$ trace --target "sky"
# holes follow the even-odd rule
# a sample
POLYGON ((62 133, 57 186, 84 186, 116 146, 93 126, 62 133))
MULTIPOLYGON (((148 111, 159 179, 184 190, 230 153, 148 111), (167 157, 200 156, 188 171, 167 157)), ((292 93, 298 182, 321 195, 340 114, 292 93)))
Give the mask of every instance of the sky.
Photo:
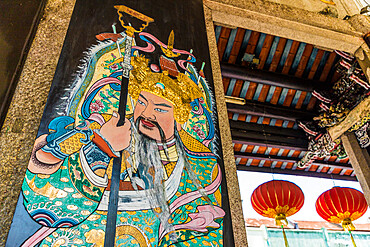
MULTIPOLYGON (((265 182, 272 180, 286 180, 294 183, 300 187, 304 193, 305 199, 303 207, 295 215, 288 217, 289 220, 298 221, 296 220, 319 221, 324 221, 317 213, 315 207, 315 203, 318 197, 324 192, 335 186, 354 188, 362 192, 359 182, 339 180, 322 178, 318 178, 299 176, 280 174, 263 173, 244 171, 237 171, 242 202, 244 218, 253 218, 262 219, 264 217, 255 212, 252 207, 250 199, 253 192, 258 186, 265 182)), ((366 223, 370 224, 370 210, 368 209, 364 216, 353 222, 355 226, 357 223, 366 223)))

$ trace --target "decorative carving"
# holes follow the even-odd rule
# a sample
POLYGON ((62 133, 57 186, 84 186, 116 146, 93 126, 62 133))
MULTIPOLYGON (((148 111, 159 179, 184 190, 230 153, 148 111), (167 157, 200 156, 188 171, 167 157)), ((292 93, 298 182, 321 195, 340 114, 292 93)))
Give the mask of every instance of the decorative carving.
MULTIPOLYGON (((337 70, 342 76, 339 80, 335 82, 332 88, 329 92, 314 91, 312 95, 322 102, 319 105, 321 112, 319 116, 313 118, 313 121, 305 122, 299 122, 299 127, 303 129, 308 135, 310 140, 307 152, 299 163, 300 168, 306 166, 312 163, 315 159, 327 156, 336 156, 340 159, 346 158, 347 155, 339 140, 334 142, 328 133, 327 128, 337 125, 344 120, 353 108, 354 108, 370 94, 370 84, 368 83, 365 75, 360 68, 354 56, 344 52, 338 51, 334 51, 342 58, 337 65, 337 70)), ((359 142, 363 146, 370 145, 370 141, 366 131, 363 129, 368 127, 362 127, 370 118, 370 116, 364 117, 361 122, 357 123, 352 127, 351 131, 358 130, 357 134, 359 142)))
MULTIPOLYGON (((309 136, 314 137, 313 140, 320 140, 322 135, 327 133, 327 128, 335 126, 342 122, 350 112, 354 108, 370 94, 370 86, 355 57, 345 52, 339 51, 334 51, 342 58, 337 65, 337 72, 343 76, 337 81, 336 81, 330 91, 315 91, 311 94, 316 98, 322 102, 319 105, 321 114, 313 119, 313 121, 305 122, 300 122, 299 125, 309 136)), ((306 164, 317 156, 313 146, 321 146, 315 141, 310 141, 311 148, 308 154, 302 159, 302 163, 306 164)), ((346 157, 345 152, 340 148, 335 150, 332 152, 341 157, 346 157)), ((352 129, 352 131, 358 128, 364 124, 363 120, 361 123, 357 123, 352 129)), ((331 145, 325 149, 330 150, 331 145)))
POLYGON ((368 122, 354 132, 361 148, 367 148, 370 144, 369 129, 369 122, 368 122))
POLYGON ((330 156, 336 156, 340 159, 348 158, 340 139, 333 141, 329 134, 325 133, 326 134, 320 134, 316 138, 311 136, 308 148, 308 150, 303 157, 298 163, 298 167, 305 167, 313 163, 316 159, 325 157, 330 156))
MULTIPOLYGON (((345 151, 344 147, 341 141, 340 141, 338 145, 331 151, 330 156, 336 156, 340 159, 343 159, 348 157, 346 152, 345 151)), ((340 139, 336 140, 337 141, 340 139)))
POLYGON ((337 63, 337 72, 343 76, 339 80, 335 82, 332 88, 329 92, 322 92, 314 91, 312 95, 322 102, 318 105, 320 106, 321 114, 313 119, 315 121, 319 128, 324 128, 333 126, 338 124, 345 119, 345 118, 350 111, 369 94, 370 85, 367 81, 366 77, 355 58, 351 55, 347 53, 339 51, 334 51, 343 58, 337 63))
POLYGON ((359 121, 350 128, 349 131, 352 131, 350 132, 358 130, 360 128, 369 121, 370 121, 370 115, 368 115, 361 119, 361 121, 359 121))
POLYGON ((345 118, 349 111, 349 109, 345 108, 343 104, 338 103, 337 105, 333 105, 329 107, 328 111, 325 112, 321 114, 317 117, 314 117, 313 120, 318 121, 318 125, 323 128, 325 127, 329 127, 337 124, 343 120, 345 118))
POLYGON ((314 160, 318 158, 322 158, 330 155, 332 151, 336 148, 338 144, 332 141, 332 140, 329 134, 325 133, 326 134, 321 134, 317 137, 316 138, 312 137, 309 139, 311 139, 309 143, 308 150, 305 154, 303 158, 298 162, 298 166, 300 167, 304 167, 310 165, 314 160))

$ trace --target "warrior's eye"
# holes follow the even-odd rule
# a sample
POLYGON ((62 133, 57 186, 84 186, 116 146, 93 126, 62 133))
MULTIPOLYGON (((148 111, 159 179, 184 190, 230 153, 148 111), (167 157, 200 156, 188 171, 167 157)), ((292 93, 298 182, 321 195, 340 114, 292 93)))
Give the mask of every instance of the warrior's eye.
POLYGON ((146 105, 144 102, 139 99, 138 98, 138 103, 144 106, 146 105))
POLYGON ((167 110, 166 110, 159 108, 155 108, 154 110, 158 112, 165 113, 169 111, 167 110))

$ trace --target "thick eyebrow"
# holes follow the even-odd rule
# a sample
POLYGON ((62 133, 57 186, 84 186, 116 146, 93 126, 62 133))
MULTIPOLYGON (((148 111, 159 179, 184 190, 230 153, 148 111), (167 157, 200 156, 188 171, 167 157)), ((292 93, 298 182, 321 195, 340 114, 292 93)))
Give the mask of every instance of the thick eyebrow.
POLYGON ((159 106, 168 107, 169 108, 173 108, 169 105, 164 103, 158 103, 160 104, 155 104, 153 105, 159 106))
POLYGON ((138 95, 140 96, 145 100, 148 102, 148 100, 141 94, 138 95))

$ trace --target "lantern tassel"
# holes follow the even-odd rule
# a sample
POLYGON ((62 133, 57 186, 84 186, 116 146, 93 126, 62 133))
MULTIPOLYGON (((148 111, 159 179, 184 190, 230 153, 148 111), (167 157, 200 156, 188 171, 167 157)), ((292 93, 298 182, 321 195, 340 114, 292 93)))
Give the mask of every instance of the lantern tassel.
POLYGON ((288 242, 284 228, 284 225, 283 224, 281 225, 282 229, 284 238, 285 246, 285 247, 289 247, 288 242))
POLYGON ((352 234, 351 231, 349 231, 353 245, 355 247, 357 247, 352 234))
POLYGON ((355 230, 355 228, 353 224, 351 219, 349 218, 345 218, 342 222, 342 226, 344 230, 351 231, 355 230))
POLYGON ((285 224, 287 227, 288 223, 288 222, 284 213, 280 213, 276 215, 275 218, 275 222, 276 226, 279 226, 285 224))

